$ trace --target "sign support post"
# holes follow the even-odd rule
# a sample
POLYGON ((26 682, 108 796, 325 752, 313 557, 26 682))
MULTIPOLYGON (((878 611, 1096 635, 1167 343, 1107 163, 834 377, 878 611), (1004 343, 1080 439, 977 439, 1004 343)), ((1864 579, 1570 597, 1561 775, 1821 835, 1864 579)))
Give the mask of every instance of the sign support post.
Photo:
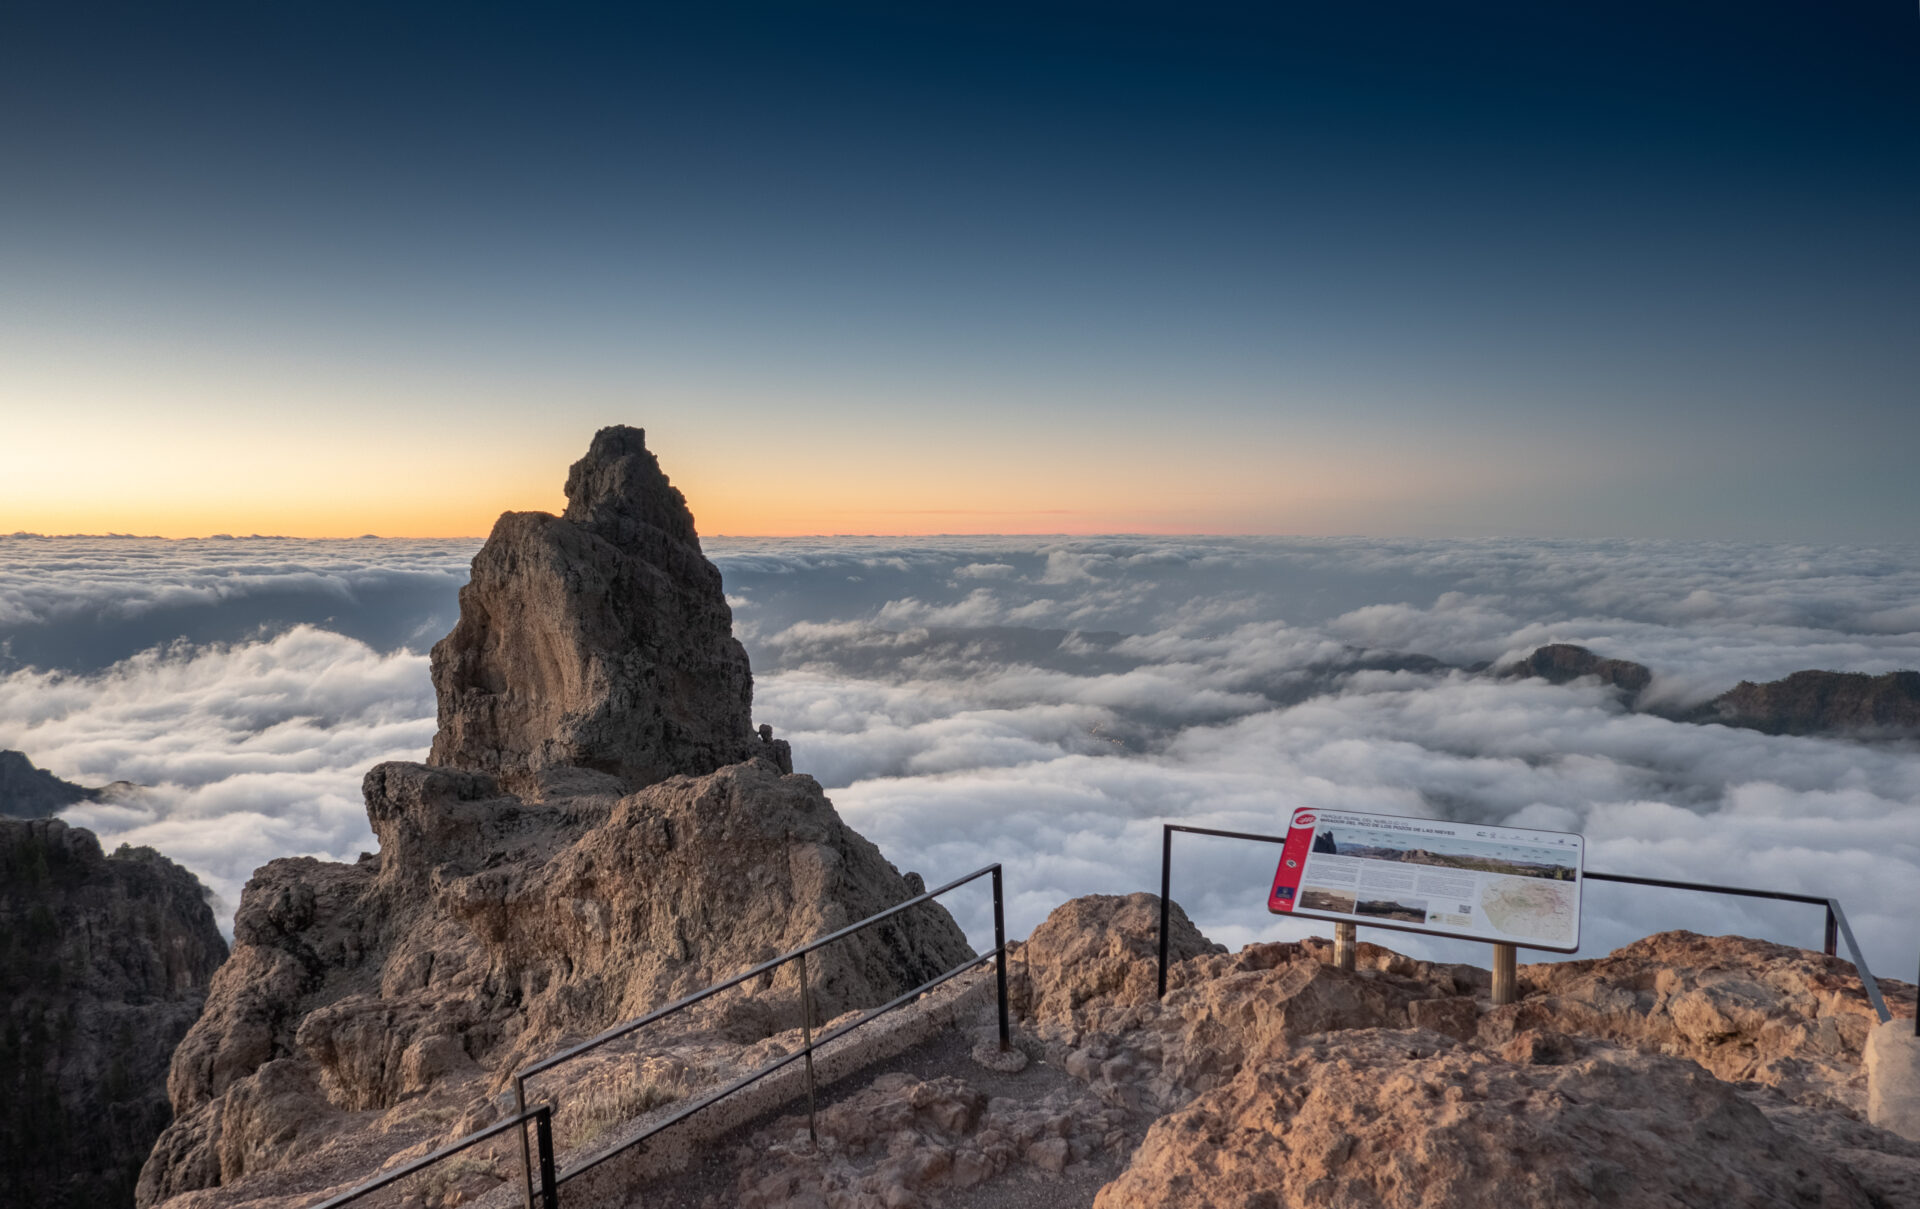
POLYGON ((1334 927, 1334 966, 1343 971, 1351 972, 1355 969, 1357 945, 1357 924, 1352 922, 1336 921, 1334 927))
POLYGON ((1493 950, 1492 988, 1492 1003, 1496 1006, 1514 1003, 1517 999, 1516 970, 1516 947, 1510 944, 1494 943, 1493 950))

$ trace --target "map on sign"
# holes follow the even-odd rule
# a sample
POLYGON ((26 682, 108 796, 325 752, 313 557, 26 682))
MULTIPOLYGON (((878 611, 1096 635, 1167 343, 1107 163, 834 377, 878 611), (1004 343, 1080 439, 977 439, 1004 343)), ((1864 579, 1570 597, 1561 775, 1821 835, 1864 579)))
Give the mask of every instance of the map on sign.
POLYGON ((1303 809, 1294 811, 1268 903, 1272 912, 1568 952, 1578 949, 1584 840, 1577 834, 1352 812, 1303 809))

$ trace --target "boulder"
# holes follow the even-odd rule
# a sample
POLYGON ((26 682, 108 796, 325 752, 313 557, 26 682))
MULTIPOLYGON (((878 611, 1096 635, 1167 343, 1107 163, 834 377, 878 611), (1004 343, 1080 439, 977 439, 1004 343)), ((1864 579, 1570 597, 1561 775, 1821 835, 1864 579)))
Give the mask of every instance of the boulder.
MULTIPOLYGON (((1016 990, 1016 1007, 1044 1026, 1072 1031, 1109 1011, 1153 1003, 1157 989, 1159 897, 1144 892, 1125 896, 1093 895, 1076 898, 1057 908, 1034 930, 1021 950, 1023 980, 1016 990)), ((1227 950, 1203 936, 1176 902, 1170 905, 1169 966, 1205 954, 1224 954, 1227 950)))

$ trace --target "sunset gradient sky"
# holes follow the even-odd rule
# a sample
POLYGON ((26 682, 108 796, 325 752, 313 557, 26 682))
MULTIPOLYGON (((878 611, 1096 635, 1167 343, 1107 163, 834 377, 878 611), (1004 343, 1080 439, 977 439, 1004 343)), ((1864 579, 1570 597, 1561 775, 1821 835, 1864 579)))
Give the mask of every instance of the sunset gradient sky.
POLYGON ((708 534, 1207 532, 1905 539, 1920 511, 1920 285, 1920 21, 1910 0, 1837 4, 953 5, 454 6, 291 3, 110 7, 81 3, 8 5, 0 35, 0 531, 441 535, 483 534, 501 508, 558 508, 560 467, 606 422, 640 424, 708 534))

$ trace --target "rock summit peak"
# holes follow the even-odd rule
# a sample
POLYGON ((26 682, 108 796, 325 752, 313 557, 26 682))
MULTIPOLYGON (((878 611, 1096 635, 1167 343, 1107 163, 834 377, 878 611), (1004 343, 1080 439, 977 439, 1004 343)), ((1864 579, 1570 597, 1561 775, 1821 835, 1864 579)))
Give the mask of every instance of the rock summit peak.
POLYGON ((703 554, 687 501, 662 472, 640 428, 617 426, 601 429, 568 474, 564 515, 535 512, 504 513, 473 562, 471 582, 460 591, 460 621, 431 653, 440 724, 428 763, 490 774, 514 790, 532 792, 565 770, 582 768, 613 775, 630 789, 763 756, 791 772, 787 746, 755 733, 751 720, 752 678, 745 651, 734 637, 719 571, 703 554))

